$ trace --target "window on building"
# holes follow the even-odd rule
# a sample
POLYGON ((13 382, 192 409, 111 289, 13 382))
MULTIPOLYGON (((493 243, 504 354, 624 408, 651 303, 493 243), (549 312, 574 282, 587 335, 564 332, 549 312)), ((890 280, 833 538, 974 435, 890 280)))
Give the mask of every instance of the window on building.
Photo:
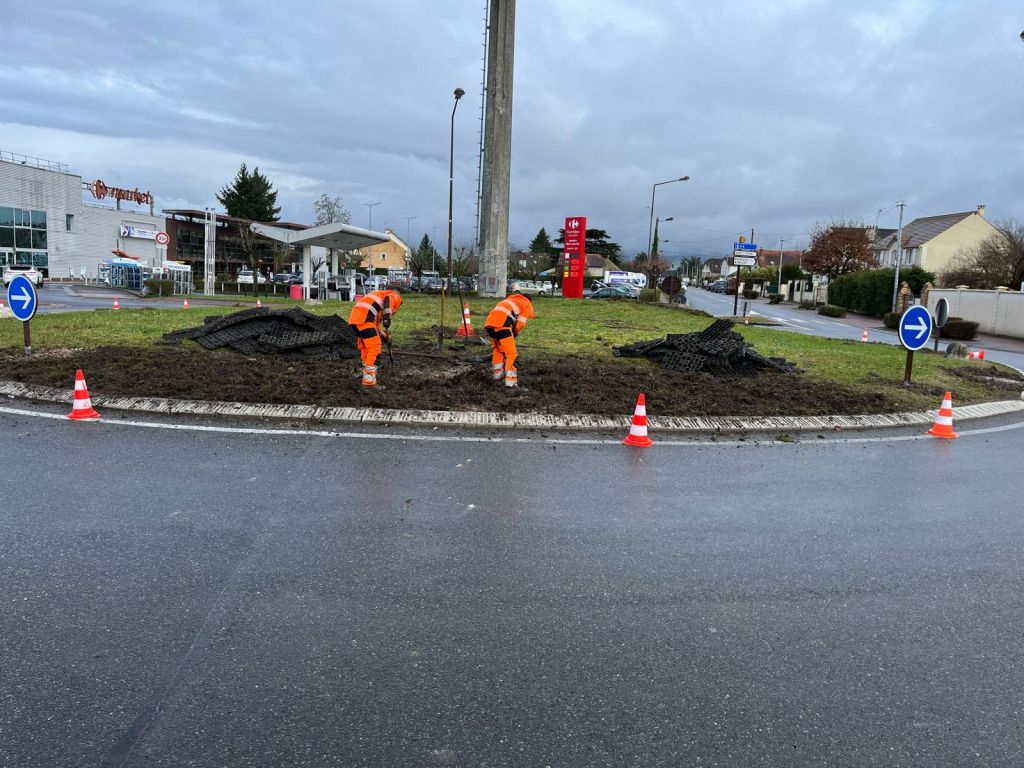
POLYGON ((66 232, 74 232, 74 214, 66 214, 65 218, 66 228, 66 232))
POLYGON ((387 255, 386 253, 382 253, 381 256, 381 261, 386 261, 387 257, 387 255))

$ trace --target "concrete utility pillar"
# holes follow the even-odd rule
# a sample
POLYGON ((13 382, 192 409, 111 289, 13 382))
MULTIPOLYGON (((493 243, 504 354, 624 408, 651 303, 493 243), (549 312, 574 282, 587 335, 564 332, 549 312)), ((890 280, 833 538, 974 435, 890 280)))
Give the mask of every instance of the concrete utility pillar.
POLYGON ((487 83, 484 138, 484 160, 481 207, 480 258, 480 277, 478 289, 481 296, 505 296, 508 264, 509 201, 513 92, 515 0, 490 0, 490 25, 488 40, 487 83))

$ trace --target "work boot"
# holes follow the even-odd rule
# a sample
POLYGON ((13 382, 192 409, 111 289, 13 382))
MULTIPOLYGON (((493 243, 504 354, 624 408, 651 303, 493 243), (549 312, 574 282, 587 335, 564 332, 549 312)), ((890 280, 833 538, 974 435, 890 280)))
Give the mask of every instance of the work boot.
POLYGON ((504 384, 506 388, 514 388, 518 387, 518 375, 516 370, 512 369, 513 370, 506 370, 504 374, 504 384))

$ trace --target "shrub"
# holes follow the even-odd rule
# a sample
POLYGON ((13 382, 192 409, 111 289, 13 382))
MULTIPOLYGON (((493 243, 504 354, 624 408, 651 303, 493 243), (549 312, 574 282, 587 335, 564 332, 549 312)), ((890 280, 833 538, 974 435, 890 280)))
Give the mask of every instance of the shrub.
MULTIPOLYGON (((882 316, 891 309, 895 273, 895 269, 875 269, 851 273, 838 277, 829 285, 829 302, 846 307, 854 311, 877 316, 882 316)), ((926 282, 934 282, 934 274, 915 266, 900 269, 900 283, 906 281, 915 295, 919 295, 926 282)))
POLYGON ((156 278, 152 278, 144 281, 145 290, 144 295, 149 296, 170 296, 174 294, 174 281, 169 279, 156 278))
POLYGON ((737 294, 737 289, 734 287, 727 287, 724 292, 725 295, 729 295, 733 296, 737 294))
POLYGON ((826 304, 819 307, 817 311, 819 315, 838 318, 845 317, 847 313, 847 309, 844 307, 830 304, 826 304))
POLYGON ((752 300, 758 298, 758 293, 754 290, 749 288, 744 288, 742 292, 743 299, 752 300))
POLYGON ((651 304, 658 303, 657 289, 651 288, 645 288, 640 291, 639 299, 640 303, 651 304))
POLYGON ((940 338, 964 340, 970 340, 975 338, 979 327, 979 323, 972 321, 950 317, 940 331, 940 338))
POLYGON ((894 330, 898 328, 899 322, 901 316, 900 313, 894 312, 886 312, 883 316, 883 322, 886 327, 894 330))
POLYGON ((804 310, 815 310, 816 306, 815 302, 811 300, 802 300, 799 304, 798 308, 804 310))
POLYGON ((770 293, 768 296, 769 300, 769 304, 778 304, 782 302, 783 298, 783 294, 779 293, 770 293))

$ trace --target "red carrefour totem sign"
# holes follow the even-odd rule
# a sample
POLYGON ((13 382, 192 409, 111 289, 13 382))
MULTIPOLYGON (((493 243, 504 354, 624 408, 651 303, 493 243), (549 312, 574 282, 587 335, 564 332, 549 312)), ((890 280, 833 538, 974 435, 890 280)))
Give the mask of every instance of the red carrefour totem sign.
POLYGON ((582 298, 586 261, 585 243, 586 237, 586 217, 567 217, 565 223, 562 292, 564 298, 582 298))

